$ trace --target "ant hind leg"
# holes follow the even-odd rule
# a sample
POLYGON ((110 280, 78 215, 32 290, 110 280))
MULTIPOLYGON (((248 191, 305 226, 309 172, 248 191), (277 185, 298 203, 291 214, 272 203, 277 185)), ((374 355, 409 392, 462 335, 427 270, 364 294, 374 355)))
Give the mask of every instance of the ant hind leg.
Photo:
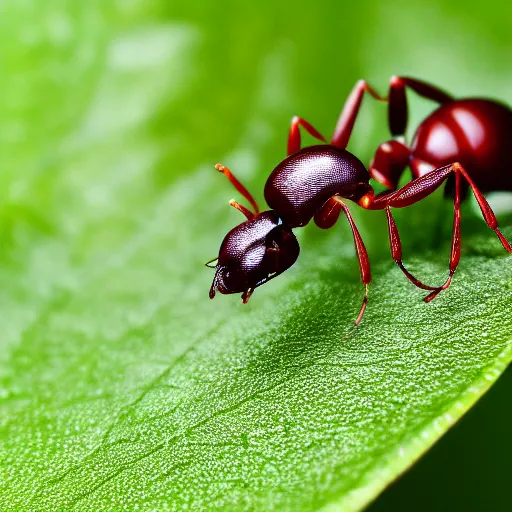
MULTIPOLYGON (((416 203, 428 196, 441 186, 451 175, 455 175, 454 214, 452 237, 452 244, 449 269, 449 276, 443 285, 434 288, 430 287, 422 288, 433 290, 424 300, 429 303, 443 290, 447 289, 458 266, 461 250, 460 227, 460 208, 462 193, 462 177, 468 183, 474 194, 488 227, 493 230, 507 252, 512 252, 512 246, 498 228, 498 222, 489 204, 460 162, 455 163, 435 169, 424 175, 415 179, 397 191, 367 199, 367 201, 360 202, 361 206, 370 209, 389 209, 389 207, 402 208, 416 203)), ((397 249, 394 257, 401 254, 397 249)), ((389 213, 388 220, 392 218, 389 213)), ((393 226, 397 233, 396 226, 393 226)))

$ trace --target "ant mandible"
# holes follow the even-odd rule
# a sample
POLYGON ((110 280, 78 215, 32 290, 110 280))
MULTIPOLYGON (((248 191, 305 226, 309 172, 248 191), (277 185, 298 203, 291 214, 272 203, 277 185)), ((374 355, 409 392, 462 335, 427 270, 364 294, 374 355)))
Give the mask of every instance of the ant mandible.
POLYGON ((495 232, 506 251, 512 252, 512 247, 498 228, 498 221, 482 193, 501 190, 512 191, 512 110, 501 104, 487 99, 455 99, 438 88, 416 79, 395 76, 391 78, 388 98, 381 97, 363 80, 358 81, 344 105, 330 143, 308 122, 298 116, 292 119, 288 140, 288 156, 272 171, 265 185, 264 196, 271 209, 260 213, 255 199, 225 166, 217 164, 215 168, 224 174, 253 207, 254 213, 234 200, 229 203, 244 214, 247 220, 230 231, 223 240, 218 257, 206 264, 217 269, 208 295, 213 299, 217 290, 222 294, 242 293, 242 302, 246 304, 255 288, 274 278, 292 266, 299 255, 299 245, 291 229, 307 225, 312 218, 317 226, 324 229, 332 227, 343 211, 352 230, 365 292, 363 302, 355 323, 361 322, 368 300, 368 288, 371 278, 370 265, 366 248, 344 200, 351 200, 365 209, 386 211, 392 257, 405 275, 415 286, 431 292, 424 299, 427 303, 449 286, 460 259, 460 204, 471 188, 488 226, 495 232), (449 274, 442 286, 427 286, 411 274, 402 263, 402 248, 398 230, 390 209, 407 207, 425 198, 448 180, 445 191, 454 195, 454 217, 449 274), (394 139, 379 146, 368 170, 359 159, 345 149, 348 143, 365 91, 379 101, 387 101, 389 128, 394 139), (407 119, 406 87, 441 105, 419 125, 410 148, 404 141, 407 119), (299 126, 324 143, 302 148, 299 126), (408 165, 414 179, 397 191, 398 181, 408 165), (377 195, 369 183, 371 177, 390 190, 377 195))

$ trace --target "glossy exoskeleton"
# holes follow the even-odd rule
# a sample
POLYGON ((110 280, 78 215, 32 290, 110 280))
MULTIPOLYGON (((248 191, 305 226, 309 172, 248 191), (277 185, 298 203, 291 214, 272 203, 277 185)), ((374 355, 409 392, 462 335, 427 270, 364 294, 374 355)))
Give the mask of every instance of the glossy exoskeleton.
POLYGON ((392 257, 408 279, 417 287, 431 291, 424 299, 427 303, 449 286, 460 259, 460 204, 471 187, 488 227, 495 232, 506 251, 512 252, 512 246, 499 230, 497 220, 483 193, 498 190, 512 191, 512 111, 502 104, 486 99, 455 99, 438 88, 415 79, 395 76, 391 78, 388 98, 382 98, 363 80, 357 82, 341 113, 330 143, 308 122, 298 116, 292 119, 288 140, 288 157, 275 167, 265 185, 265 198, 271 210, 260 213, 255 200, 226 167, 217 164, 216 168, 227 176, 236 188, 252 205, 254 213, 233 200, 229 203, 242 212, 248 219, 230 231, 222 242, 209 295, 213 298, 217 290, 223 294, 240 293, 245 304, 255 289, 292 266, 299 255, 299 246, 292 230, 307 225, 312 218, 319 228, 327 229, 335 224, 341 212, 346 216, 352 230, 365 293, 356 324, 361 321, 368 299, 368 288, 371 278, 370 265, 366 249, 345 201, 349 200, 366 209, 385 209, 387 216, 392 257), (454 218, 449 276, 441 286, 427 286, 411 274, 402 263, 402 251, 399 233, 390 209, 407 207, 423 199, 446 182, 448 186, 447 192, 454 197, 454 218), (388 121, 393 140, 379 145, 368 171, 360 160, 346 150, 365 91, 380 101, 388 101, 388 121), (405 87, 441 105, 420 124, 410 146, 403 141, 408 119, 405 87), (301 148, 300 127, 325 144, 301 148), (410 167, 414 179, 397 191, 399 180, 406 167, 410 167), (371 177, 390 190, 376 195, 369 183, 371 177))

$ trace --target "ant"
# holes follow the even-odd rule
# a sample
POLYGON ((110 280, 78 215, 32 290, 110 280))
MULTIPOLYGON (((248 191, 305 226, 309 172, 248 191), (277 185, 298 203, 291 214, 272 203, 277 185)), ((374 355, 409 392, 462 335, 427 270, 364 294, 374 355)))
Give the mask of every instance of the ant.
POLYGON ((512 191, 512 110, 497 102, 484 99, 456 99, 436 87, 412 78, 392 76, 388 98, 381 97, 363 80, 358 81, 349 96, 340 115, 330 143, 307 121, 296 116, 292 119, 288 140, 288 156, 271 172, 264 189, 264 196, 271 209, 260 213, 255 199, 225 166, 217 164, 216 169, 223 173, 252 206, 253 212, 232 199, 229 204, 244 214, 247 220, 228 232, 221 245, 218 257, 206 264, 216 269, 209 295, 213 299, 217 290, 222 294, 242 293, 242 301, 246 304, 255 289, 290 268, 298 258, 300 248, 292 230, 307 225, 312 218, 318 227, 328 229, 336 223, 342 211, 352 230, 365 294, 355 325, 361 321, 368 301, 368 286, 371 280, 370 264, 365 246, 345 201, 350 200, 367 210, 386 210, 392 258, 405 275, 415 286, 430 292, 424 299, 428 303, 449 286, 459 263, 461 250, 460 221, 460 204, 471 188, 488 226, 495 232, 506 251, 512 252, 512 247, 498 228, 498 221, 482 193, 501 190, 512 191), (406 207, 418 202, 435 191, 446 181, 445 193, 454 196, 454 218, 448 279, 439 287, 427 286, 411 274, 402 263, 402 249, 399 233, 390 209, 406 207), (379 146, 368 170, 360 160, 346 149, 365 93, 388 103, 388 122, 393 139, 379 146), (406 87, 425 98, 438 103, 439 107, 420 124, 410 146, 406 145, 404 137, 407 125, 406 87), (300 126, 324 144, 301 148, 300 126), (412 172, 412 180, 397 191, 399 180, 408 165, 412 172), (376 195, 369 181, 371 177, 389 190, 376 195))

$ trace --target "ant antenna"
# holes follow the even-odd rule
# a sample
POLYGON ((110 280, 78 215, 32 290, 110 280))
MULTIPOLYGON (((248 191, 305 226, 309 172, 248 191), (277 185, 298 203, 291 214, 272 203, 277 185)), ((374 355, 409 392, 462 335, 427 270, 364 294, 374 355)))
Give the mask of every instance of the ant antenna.
POLYGON ((259 208, 254 198, 248 191, 235 177, 228 168, 224 166, 219 163, 214 166, 218 171, 223 173, 229 180, 236 189, 239 192, 249 201, 255 211, 255 215, 259 213, 259 208))

